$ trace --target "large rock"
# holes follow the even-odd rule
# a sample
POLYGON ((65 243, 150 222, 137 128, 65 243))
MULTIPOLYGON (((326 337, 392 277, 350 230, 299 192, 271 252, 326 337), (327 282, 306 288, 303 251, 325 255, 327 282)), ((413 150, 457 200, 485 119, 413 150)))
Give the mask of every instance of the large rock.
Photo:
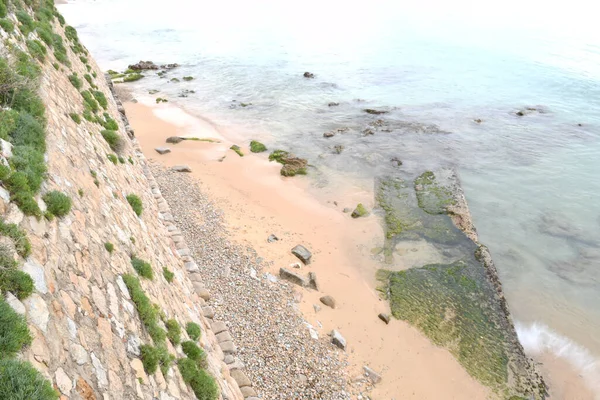
POLYGON ((331 340, 332 344, 345 351, 346 349, 346 341, 344 337, 336 330, 331 331, 331 340))
POLYGON ((315 77, 314 73, 308 72, 308 71, 306 72, 302 75, 306 78, 313 78, 315 77))
POLYGON ((172 170, 176 172, 192 172, 190 167, 186 165, 178 165, 173 167, 172 166, 172 170))
POLYGON ((46 303, 43 298, 36 293, 34 293, 28 298, 23 302, 28 310, 28 319, 40 329, 44 332, 48 331, 47 330, 47 326, 49 319, 49 312, 46 303))
POLYGON ((300 259, 303 263, 307 265, 310 264, 311 256, 312 258, 312 253, 302 245, 297 245, 291 250, 292 254, 293 254, 300 259))
POLYGON ((160 154, 163 155, 171 152, 171 150, 169 148, 165 147, 158 147, 154 149, 156 150, 155 151, 160 154))
POLYGON ((279 273, 281 278, 291 282, 300 286, 304 287, 308 286, 309 283, 307 278, 302 277, 301 275, 291 271, 285 268, 280 268, 280 269, 279 273))
POLYGON ((127 67, 130 69, 138 71, 147 70, 158 70, 159 66, 155 64, 151 61, 139 61, 138 63, 130 65, 127 67))
POLYGON ((390 320, 390 316, 389 315, 384 313, 380 313, 378 316, 378 318, 387 324, 389 324, 390 320))
POLYGON ((172 144, 177 144, 184 140, 184 139, 178 136, 173 136, 166 139, 166 142, 172 144))
POLYGON ((327 295, 320 298, 321 303, 333 309, 337 308, 336 307, 336 304, 335 299, 331 296, 327 295))

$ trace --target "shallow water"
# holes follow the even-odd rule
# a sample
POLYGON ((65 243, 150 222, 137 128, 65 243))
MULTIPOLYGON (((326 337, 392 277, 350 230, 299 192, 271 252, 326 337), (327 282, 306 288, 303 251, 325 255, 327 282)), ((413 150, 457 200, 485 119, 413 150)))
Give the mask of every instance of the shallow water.
POLYGON ((170 72, 167 79, 147 78, 134 85, 140 93, 151 88, 190 111, 240 132, 240 143, 256 137, 271 147, 291 148, 316 166, 311 175, 316 187, 336 187, 349 179, 380 176, 394 171, 389 159, 396 156, 403 161, 403 170, 413 174, 442 165, 457 166, 480 238, 492 251, 523 345, 532 355, 547 350, 569 361, 594 390, 600 391, 600 353, 600 177, 600 30, 584 1, 571 1, 568 9, 538 1, 480 5, 465 0, 446 3, 420 2, 419 6, 387 1, 353 4, 336 0, 325 3, 312 0, 293 5, 273 1, 241 2, 211 2, 176 0, 170 2, 97 0, 60 6, 102 68, 121 70, 140 59, 183 64, 180 69, 170 72), (375 135, 364 136, 363 130, 381 117, 392 132, 375 129, 375 135), (514 113, 523 107, 540 105, 545 112, 518 117, 514 113), (322 133, 344 126, 352 129, 326 140, 322 133), (389 110, 389 114, 374 116, 361 112, 365 107, 389 110), (170 77, 195 76, 192 82, 170 83, 170 77), (176 97, 184 88, 197 91, 186 98, 176 97), (316 79, 302 78, 304 70, 316 73, 316 79), (333 145, 344 145, 342 154, 333 154, 333 145), (328 107, 328 102, 340 102, 338 107, 328 107), (253 104, 240 108, 240 102, 253 104))

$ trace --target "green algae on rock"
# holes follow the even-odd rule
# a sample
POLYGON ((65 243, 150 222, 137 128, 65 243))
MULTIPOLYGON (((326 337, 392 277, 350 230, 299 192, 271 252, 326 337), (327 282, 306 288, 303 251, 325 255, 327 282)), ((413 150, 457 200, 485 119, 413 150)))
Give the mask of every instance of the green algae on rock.
POLYGON ((368 212, 362 203, 359 203, 354 210, 351 215, 352 218, 357 218, 366 216, 369 214, 368 212))
POLYGON ((282 150, 274 150, 269 156, 269 161, 275 161, 283 165, 280 172, 282 176, 290 177, 297 175, 306 175, 307 173, 306 167, 308 166, 307 160, 297 157, 289 152, 282 150))
POLYGON ((259 153, 267 151, 267 147, 262 143, 255 140, 252 140, 250 144, 250 151, 254 153, 259 153))
POLYGON ((229 148, 232 150, 237 153, 241 158, 242 156, 243 158, 244 154, 241 149, 238 145, 233 145, 229 148))
POLYGON ((415 179, 414 184, 415 191, 417 198, 419 207, 429 214, 442 214, 447 213, 447 207, 456 203, 456 202, 453 196, 452 190, 437 179, 435 174, 431 171, 427 171, 415 179))

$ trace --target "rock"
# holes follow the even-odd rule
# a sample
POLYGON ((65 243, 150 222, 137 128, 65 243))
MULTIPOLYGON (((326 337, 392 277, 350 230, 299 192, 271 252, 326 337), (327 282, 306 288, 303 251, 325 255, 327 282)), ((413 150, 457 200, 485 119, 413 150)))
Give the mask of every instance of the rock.
POLYGON ((70 346, 70 350, 69 352, 74 361, 79 365, 83 365, 89 362, 89 357, 87 352, 82 346, 78 344, 72 343, 70 346))
POLYGON ((343 212, 345 213, 349 213, 353 210, 351 208, 347 208, 347 207, 343 209, 343 212))
POLYGON ((47 326, 49 318, 49 312, 46 303, 43 298, 36 293, 34 293, 28 298, 23 302, 28 310, 28 319, 40 329, 45 333, 47 330, 47 326))
POLYGON ((317 313, 321 310, 321 306, 317 305, 318 304, 313 304, 313 308, 315 312, 316 313, 317 313))
POLYGON ((224 361, 226 364, 230 364, 234 363, 235 359, 236 358, 232 357, 234 356, 229 354, 224 357, 224 361))
POLYGON ((0 147, 1 155, 6 158, 8 158, 12 157, 13 153, 12 152, 13 145, 9 142, 2 139, 0 139, 0 147))
POLYGON ((179 67, 180 65, 176 63, 171 63, 169 64, 161 65, 160 68, 163 69, 169 70, 172 69, 179 67))
POLYGON ((49 292, 47 286, 44 272, 44 268, 36 262, 33 259, 29 258, 22 267, 22 271, 29 274, 33 280, 35 288, 39 293, 45 294, 49 292))
POLYGON ((71 381, 70 379, 61 367, 60 367, 56 370, 55 377, 56 385, 59 389, 61 393, 65 395, 69 395, 71 391, 73 386, 71 381))
POLYGON ((301 245, 297 245, 291 250, 292 254, 293 254, 300 259, 303 263, 307 265, 311 263, 310 262, 312 255, 310 251, 303 246, 301 245))
POLYGON ((212 323, 211 328, 213 330, 214 334, 218 334, 227 330, 228 329, 226 325, 223 321, 216 321, 212 323))
POLYGON ((178 165, 171 168, 171 169, 176 172, 192 172, 190 167, 186 165, 178 165))
POLYGON ((282 167, 280 172, 282 176, 288 177, 298 175, 298 174, 302 175, 306 175, 306 168, 308 164, 306 159, 295 157, 288 157, 284 160, 284 164, 282 167))
POLYGON ((22 302, 18 300, 16 296, 9 292, 7 292, 6 295, 5 299, 6 301, 11 307, 15 312, 21 315, 25 315, 26 313, 26 309, 22 302))
POLYGON ((474 122, 478 124, 480 124, 484 121, 482 119, 478 118, 473 120, 475 121, 474 122))
POLYGON ((197 289, 196 290, 197 295, 206 301, 210 300, 210 292, 204 286, 203 288, 197 289))
POLYGON ((380 313, 378 316, 380 320, 381 320, 387 324, 389 324, 390 320, 390 316, 389 315, 384 313, 380 313))
POLYGON ((341 154, 343 152, 344 148, 344 146, 342 145, 335 145, 334 148, 334 153, 337 154, 341 154))
POLYGON ((336 304, 335 299, 331 296, 327 295, 320 298, 321 303, 333 309, 337 308, 336 307, 336 304))
POLYGON ((335 136, 335 132, 331 131, 327 132, 326 131, 323 135, 323 137, 327 138, 331 138, 331 137, 335 136))
POLYGON ((240 390, 244 398, 248 399, 248 398, 257 396, 257 394, 255 390, 250 386, 243 386, 245 387, 241 387, 240 390))
POLYGON ((166 143, 177 144, 184 140, 183 138, 177 136, 173 136, 166 139, 166 143))
POLYGON ((76 384, 76 389, 79 394, 83 400, 96 400, 96 397, 92 388, 83 378, 79 377, 76 384))
POLYGON ((163 155, 171 152, 171 150, 169 148, 165 147, 158 147, 154 149, 156 150, 155 151, 160 154, 163 155))
POLYGON ((134 70, 138 71, 145 70, 158 70, 159 66, 155 64, 151 61, 139 61, 138 63, 131 65, 128 66, 128 68, 134 70))
POLYGON ((329 103, 328 104, 329 107, 339 106, 339 103, 337 102, 331 102, 329 103))
POLYGON ((380 383, 382 379, 381 375, 380 375, 373 370, 367 366, 363 367, 365 374, 369 379, 374 384, 380 383))
POLYGON ((239 387, 251 386, 251 383, 249 379, 244 372, 238 369, 231 371, 231 377, 238 383, 239 387))
POLYGON ((385 114, 389 112, 387 111, 373 109, 364 109, 363 111, 369 114, 376 115, 385 114))
POLYGON ((95 373, 98 381, 98 385, 104 387, 108 386, 108 381, 107 374, 106 370, 99 359, 96 357, 94 353, 91 353, 91 358, 95 373))
POLYGON ((368 215, 368 211, 366 209, 362 204, 363 203, 359 203, 351 215, 352 218, 356 218, 363 217, 368 215))
POLYGON ((204 306, 206 307, 202 307, 203 315, 207 318, 211 319, 214 318, 215 312, 214 308, 210 306, 204 306))
POLYGON ((304 287, 308 286, 309 283, 307 279, 303 277, 298 274, 291 271, 285 268, 280 268, 279 274, 282 279, 289 281, 300 286, 304 287))
POLYGON ((319 285, 317 279, 316 273, 314 272, 309 272, 309 276, 308 274, 309 280, 308 287, 318 291, 320 290, 319 285))
POLYGON ((332 344, 345 351, 346 349, 346 341, 344 337, 336 330, 331 331, 331 340, 332 344))
POLYGON ((276 235, 272 234, 268 237, 267 241, 270 243, 272 243, 279 240, 279 239, 276 235))
POLYGON ((290 264, 289 267, 299 269, 302 267, 301 263, 297 262, 290 264))
POLYGON ((230 331, 224 331, 216 335, 216 338, 219 343, 221 342, 232 341, 234 340, 229 332, 230 331))
POLYGON ((128 336, 128 338, 126 346, 126 349, 129 354, 140 357, 141 352, 140 354, 140 349, 141 341, 138 337, 132 334, 128 336))
POLYGON ((403 165, 403 163, 399 158, 395 157, 393 157, 390 161, 393 167, 398 167, 403 165))
POLYGON ((316 76, 312 73, 310 72, 306 72, 302 75, 306 78, 313 78, 316 76))
POLYGON ((227 341, 219 343, 219 347, 220 346, 222 351, 226 354, 231 354, 237 352, 237 349, 235 345, 232 341, 227 341))

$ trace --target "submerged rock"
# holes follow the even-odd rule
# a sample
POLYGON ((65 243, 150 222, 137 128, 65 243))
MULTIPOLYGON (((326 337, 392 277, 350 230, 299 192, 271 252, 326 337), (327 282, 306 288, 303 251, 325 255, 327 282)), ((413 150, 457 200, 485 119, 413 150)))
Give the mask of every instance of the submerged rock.
POLYGON ((259 153, 267 151, 267 147, 262 143, 258 141, 254 140, 253 139, 250 143, 250 151, 254 153, 259 153))
POLYGON ((308 72, 306 72, 302 75, 306 78, 313 78, 316 76, 312 73, 307 71, 308 72))
POLYGON ((335 145, 333 149, 335 154, 339 154, 338 155, 342 153, 344 149, 344 146, 342 145, 335 145))
POLYGON ((331 102, 329 103, 328 104, 329 107, 339 106, 339 103, 337 102, 331 102))
POLYGON ((323 137, 327 138, 331 138, 331 137, 335 136, 335 132, 331 131, 327 132, 326 131, 323 135, 323 137))
POLYGON ((369 114, 376 115, 385 114, 389 112, 389 111, 380 110, 372 109, 364 109, 363 111, 369 114))
POLYGON ((297 245, 291 250, 292 254, 293 254, 298 258, 306 265, 310 264, 311 256, 312 258, 312 253, 305 247, 301 245, 297 245))
POLYGON ((392 157, 390 161, 392 166, 394 167, 398 167, 403 165, 403 162, 397 157, 392 157))
POLYGON ((233 145, 229 148, 232 150, 236 153, 241 157, 245 156, 244 155, 241 149, 238 145, 233 145))
POLYGON ((448 212, 448 207, 456 203, 451 189, 438 180, 432 171, 426 171, 414 180, 414 185, 419 207, 429 214, 442 214, 448 212))

